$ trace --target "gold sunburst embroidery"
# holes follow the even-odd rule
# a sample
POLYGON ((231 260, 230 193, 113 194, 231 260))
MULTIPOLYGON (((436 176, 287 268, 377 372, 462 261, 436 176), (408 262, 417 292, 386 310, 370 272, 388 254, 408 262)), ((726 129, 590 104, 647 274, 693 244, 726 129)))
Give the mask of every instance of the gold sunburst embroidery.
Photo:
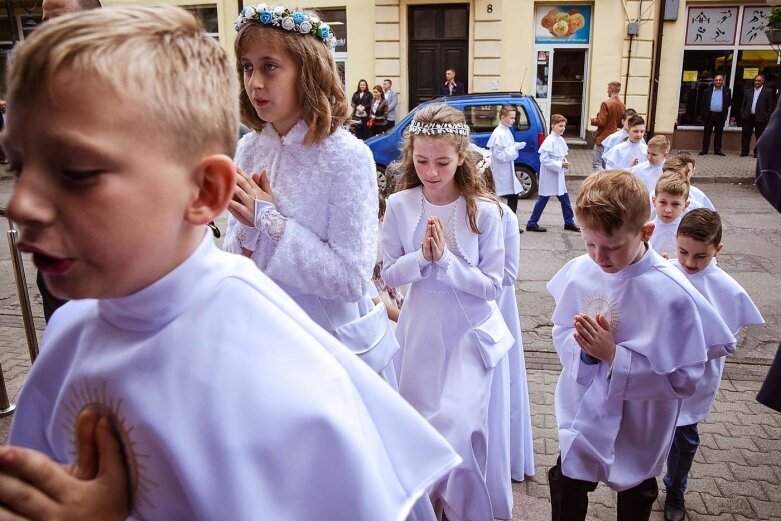
POLYGON ((97 385, 92 385, 86 377, 81 385, 71 383, 69 397, 61 402, 66 414, 64 427, 70 434, 71 453, 75 459, 77 454, 76 437, 76 430, 77 420, 81 412, 88 409, 95 411, 110 418, 115 431, 119 435, 122 446, 129 475, 131 495, 134 512, 143 509, 155 510, 155 506, 151 499, 151 489, 158 487, 157 483, 149 477, 145 461, 149 459, 151 455, 140 452, 139 447, 133 436, 135 427, 129 424, 122 412, 123 399, 110 396, 107 390, 107 383, 104 381, 97 385))
POLYGON ((598 293, 587 298, 583 301, 581 309, 581 314, 588 315, 595 319, 599 313, 603 315, 609 326, 611 331, 615 332, 618 328, 620 324, 620 314, 615 303, 609 296, 603 293, 598 293))

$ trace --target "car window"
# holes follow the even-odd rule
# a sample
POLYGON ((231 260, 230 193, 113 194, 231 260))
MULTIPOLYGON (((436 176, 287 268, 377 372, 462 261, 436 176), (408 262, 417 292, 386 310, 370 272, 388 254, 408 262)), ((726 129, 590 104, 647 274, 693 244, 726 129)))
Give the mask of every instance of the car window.
MULTIPOLYGON (((464 107, 463 111, 465 115, 466 121, 473 133, 490 133, 497 127, 500 122, 500 110, 503 104, 489 104, 485 105, 469 105, 464 107)), ((526 130, 530 128, 529 118, 524 108, 518 105, 512 105, 516 110, 515 130, 526 130)))

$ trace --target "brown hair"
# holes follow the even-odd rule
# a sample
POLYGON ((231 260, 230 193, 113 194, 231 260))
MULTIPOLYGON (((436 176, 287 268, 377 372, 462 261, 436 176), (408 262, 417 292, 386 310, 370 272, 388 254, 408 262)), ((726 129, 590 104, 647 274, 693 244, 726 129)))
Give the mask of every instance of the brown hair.
POLYGON ((621 83, 617 81, 612 81, 608 83, 609 88, 614 92, 620 92, 621 88, 621 83))
MULTIPOLYGON (((241 58, 246 47, 253 42, 261 42, 265 45, 282 50, 292 59, 299 71, 297 83, 299 105, 302 111, 302 119, 309 126, 303 142, 306 146, 320 142, 337 130, 347 124, 350 118, 348 105, 335 62, 327 45, 319 37, 280 29, 264 25, 255 21, 248 21, 240 30, 235 41, 236 66, 240 84, 239 103, 242 123, 256 131, 262 130, 266 122, 259 117, 249 98, 243 85, 244 72, 241 58)), ((304 13, 310 16, 316 16, 315 12, 305 9, 304 13)))
POLYGON ((638 114, 629 117, 628 122, 629 123, 627 123, 630 128, 636 126, 641 125, 645 125, 645 121, 643 117, 638 114))
POLYGON ((562 122, 566 123, 567 121, 566 117, 560 114, 552 114, 550 118, 550 123, 551 127, 562 122))
POLYGON ((632 108, 628 108, 623 112, 622 116, 622 120, 626 120, 632 116, 633 116, 637 114, 636 110, 632 108))
POLYGON ((675 196, 682 196, 688 200, 690 185, 686 174, 671 170, 663 173, 657 181, 655 188, 655 196, 663 193, 675 196))
POLYGON ((681 174, 685 175, 687 170, 686 161, 679 156, 677 154, 676 156, 668 157, 665 161, 663 165, 663 172, 672 171, 681 174))
POLYGON ((682 151, 677 154, 674 156, 680 159, 685 162, 683 163, 689 164, 693 166, 696 164, 695 159, 689 152, 685 151, 682 151))
POLYGON ((666 136, 660 135, 656 135, 647 142, 647 147, 657 149, 665 153, 669 152, 671 145, 669 140, 666 136))
MULTIPOLYGON (((470 137, 464 135, 444 133, 431 136, 422 136, 445 140, 452 144, 462 162, 456 169, 454 181, 459 192, 466 202, 468 224, 474 233, 480 233, 476 219, 478 198, 495 202, 499 207, 499 201, 495 194, 488 191, 484 182, 477 172, 477 154, 469 151, 470 137)), ((464 113, 446 104, 435 103, 424 107, 415 114, 414 120, 423 124, 466 124, 464 113)), ((404 134, 400 172, 400 191, 423 185, 415 169, 413 157, 415 140, 417 136, 406 130, 404 134)))
POLYGON ((650 199, 648 191, 644 183, 636 176, 627 170, 613 169, 595 173, 587 177, 581 187, 576 201, 575 212, 579 223, 583 226, 611 235, 616 231, 624 227, 633 232, 638 231, 646 224, 650 215, 650 199))
POLYGON ((130 96, 140 113, 156 126, 161 139, 170 140, 172 153, 184 161, 195 161, 204 153, 220 153, 233 156, 238 134, 238 112, 235 100, 235 80, 227 55, 218 42, 206 35, 201 24, 191 14, 180 8, 171 6, 157 7, 126 6, 91 10, 87 16, 83 13, 66 14, 42 24, 26 39, 18 45, 12 54, 8 72, 9 105, 40 96, 57 97, 55 77, 65 72, 71 73, 80 82, 100 82, 125 101, 130 96))
POLYGON ((509 105, 502 105, 499 114, 501 118, 502 117, 506 116, 511 112, 517 112, 517 111, 516 107, 509 105))
POLYGON ((705 208, 699 208, 686 213, 683 217, 677 229, 676 236, 680 236, 689 237, 698 241, 716 246, 721 245, 722 235, 722 223, 719 214, 715 211, 705 208))
POLYGON ((383 87, 379 85, 375 85, 372 89, 372 91, 377 90, 379 91, 380 95, 380 99, 384 100, 385 99, 383 87))

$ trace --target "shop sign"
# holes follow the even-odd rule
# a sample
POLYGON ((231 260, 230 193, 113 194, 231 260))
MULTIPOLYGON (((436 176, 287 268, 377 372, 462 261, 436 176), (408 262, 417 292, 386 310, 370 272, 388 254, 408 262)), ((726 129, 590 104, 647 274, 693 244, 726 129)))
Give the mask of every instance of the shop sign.
POLYGON ((743 19, 740 36, 740 45, 769 45, 765 31, 767 20, 771 12, 771 8, 766 6, 748 6, 744 8, 743 19))
POLYGON ((560 45, 575 44, 589 44, 590 40, 592 9, 592 5, 562 5, 538 4, 535 9, 535 44, 556 44, 560 45))
POLYGON ((698 71, 696 70, 684 70, 683 73, 683 82, 697 82, 698 80, 698 71))
POLYGON ((689 6, 688 11, 686 38, 686 45, 734 45, 737 26, 738 7, 703 7, 689 6))

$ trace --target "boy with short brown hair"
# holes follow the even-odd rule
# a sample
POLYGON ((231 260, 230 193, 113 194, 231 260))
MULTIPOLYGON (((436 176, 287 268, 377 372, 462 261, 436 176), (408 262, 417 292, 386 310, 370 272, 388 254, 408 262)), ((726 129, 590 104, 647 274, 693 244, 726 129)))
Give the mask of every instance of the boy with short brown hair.
POLYGON ((674 259, 676 250, 676 231, 681 219, 689 205, 689 190, 690 186, 687 177, 675 171, 668 170, 657 181, 652 201, 655 211, 655 217, 652 221, 654 225, 654 230, 649 242, 650 246, 665 259, 674 259))
POLYGON ((644 140, 645 128, 645 119, 641 116, 637 114, 629 117, 627 121, 628 131, 627 139, 621 143, 613 147, 603 155, 608 170, 609 169, 630 168, 638 164, 647 154, 647 147, 644 140))
POLYGON ((662 175, 663 165, 668 156, 671 145, 667 137, 661 135, 657 135, 647 142, 647 159, 635 166, 630 168, 630 171, 636 175, 643 181, 650 192, 653 191, 657 180, 662 175))
POLYGON ((670 443, 682 399, 693 394, 707 359, 734 351, 735 339, 710 305, 685 280, 681 273, 647 246, 654 225, 647 221, 650 207, 648 191, 637 177, 627 171, 615 170, 592 174, 583 183, 575 207, 588 253, 567 263, 547 285, 555 300, 553 340, 563 367, 556 391, 555 401, 561 454, 556 466, 549 471, 553 521, 585 519, 589 494, 601 480, 618 492, 618 520, 647 521, 658 492, 656 476, 662 472, 663 460, 670 443))

